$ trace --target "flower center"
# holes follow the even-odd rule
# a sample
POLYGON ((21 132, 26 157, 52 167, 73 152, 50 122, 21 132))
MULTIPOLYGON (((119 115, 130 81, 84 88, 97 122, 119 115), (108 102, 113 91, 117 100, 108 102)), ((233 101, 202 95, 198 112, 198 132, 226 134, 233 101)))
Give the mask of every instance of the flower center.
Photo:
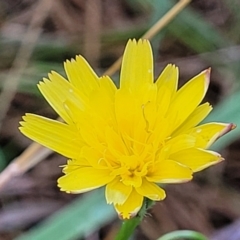
POLYGON ((119 159, 119 163, 120 163, 117 169, 116 168, 113 175, 120 176, 122 183, 128 186, 139 187, 141 186, 142 182, 142 178, 147 175, 147 164, 142 161, 140 157, 133 155, 129 156, 123 156, 119 159))

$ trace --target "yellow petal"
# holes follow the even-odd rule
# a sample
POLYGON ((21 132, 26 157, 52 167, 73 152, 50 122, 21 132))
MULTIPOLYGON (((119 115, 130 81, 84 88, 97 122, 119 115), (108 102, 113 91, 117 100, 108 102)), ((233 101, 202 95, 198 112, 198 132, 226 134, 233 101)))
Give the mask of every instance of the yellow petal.
POLYGON ((161 113, 161 116, 164 117, 169 107, 171 101, 174 96, 175 96, 177 88, 178 82, 178 78, 179 74, 178 73, 178 68, 174 65, 170 64, 169 63, 158 78, 156 82, 157 88, 158 88, 157 101, 158 106, 161 113))
POLYGON ((84 158, 80 158, 76 159, 70 159, 68 160, 66 165, 62 166, 63 168, 63 173, 68 174, 80 168, 81 167, 92 167, 88 164, 90 163, 84 158))
POLYGON ((162 89, 163 86, 165 86, 173 93, 175 93, 177 89, 179 73, 178 69, 179 68, 174 65, 170 64, 168 64, 164 69, 156 81, 157 86, 158 88, 158 92, 160 95, 160 96, 164 93, 162 89))
POLYGON ((146 141, 147 135, 149 131, 153 131, 154 125, 156 125, 156 104, 155 106, 156 98, 156 92, 157 90, 155 84, 146 84, 146 89, 139 90, 138 94, 134 94, 126 89, 126 90, 119 89, 116 93, 115 98, 115 114, 119 132, 124 135, 125 139, 129 139, 124 143, 130 148, 132 148, 132 144, 129 144, 129 141, 139 142, 142 145, 135 146, 137 151, 141 150, 143 145, 146 141))
POLYGON ((67 76, 69 80, 73 85, 87 96, 94 90, 98 87, 99 83, 98 81, 98 77, 87 62, 82 56, 76 56, 76 60, 72 59, 70 63, 70 61, 65 61, 64 66, 67 76))
POLYGON ((82 147, 80 155, 80 158, 86 160, 84 161, 88 162, 88 166, 91 166, 97 169, 105 169, 109 168, 109 165, 107 161, 102 154, 93 147, 89 147, 85 145, 86 146, 82 147))
POLYGON ((196 142, 195 147, 200 148, 209 148, 217 139, 235 128, 235 124, 215 123, 214 122, 212 123, 204 124, 196 127, 188 131, 188 133, 195 137, 196 137, 196 142))
POLYGON ((157 106, 156 104, 157 92, 157 88, 155 84, 145 84, 141 91, 140 92, 139 96, 140 102, 140 106, 142 109, 142 113, 144 116, 144 117, 149 123, 151 125, 150 123, 155 120, 151 120, 151 118, 154 118, 156 114, 157 106))
POLYGON ((169 111, 167 112, 168 116, 170 122, 174 120, 174 126, 172 126, 173 130, 180 126, 189 116, 201 102, 207 90, 209 84, 210 70, 205 70, 207 71, 202 72, 198 75, 185 84, 181 89, 177 91, 175 97, 169 107, 169 111))
POLYGON ((81 148, 84 144, 76 129, 72 126, 53 120, 36 115, 32 114, 27 114, 23 117, 23 121, 19 123, 23 126, 19 128, 22 133, 33 140, 69 158, 78 158, 81 148))
POLYGON ((109 151, 115 156, 118 157, 122 156, 124 153, 124 155, 128 155, 128 150, 125 145, 121 136, 122 135, 117 134, 112 128, 108 127, 107 127, 105 132, 106 138, 106 143, 107 141, 109 151))
POLYGON ((75 99, 69 98, 68 99, 67 98, 63 104, 65 111, 70 119, 71 120, 67 122, 66 120, 65 120, 68 124, 73 125, 74 125, 79 129, 81 125, 79 120, 85 117, 84 113, 86 112, 82 111, 82 110, 79 104, 75 99))
POLYGON ((208 103, 204 103, 196 108, 182 124, 176 129, 172 135, 175 136, 180 134, 194 127, 198 124, 204 119, 206 118, 211 111, 212 110, 212 106, 208 103))
POLYGON ((89 103, 90 106, 93 114, 96 115, 97 121, 101 121, 106 124, 115 125, 116 125, 115 114, 114 104, 115 98, 115 94, 117 89, 116 87, 110 78, 106 76, 105 76, 99 79, 99 87, 92 91, 92 94, 89 103))
POLYGON ((150 143, 157 148, 159 147, 159 142, 164 142, 166 138, 170 137, 169 136, 168 133, 170 132, 171 126, 171 125, 167 119, 165 118, 161 119, 161 118, 156 121, 157 123, 153 132, 150 136, 148 140, 148 143, 150 143))
POLYGON ((59 178, 58 181, 58 186, 60 187, 61 191, 64 191, 72 193, 81 193, 85 192, 98 188, 107 184, 113 180, 114 176, 111 175, 109 170, 105 169, 97 169, 90 167, 81 167, 77 168, 76 166, 76 169, 70 173, 59 178))
POLYGON ((197 139, 193 136, 189 134, 182 134, 170 139, 171 140, 167 141, 165 147, 164 145, 164 150, 169 152, 169 155, 184 149, 190 148, 195 146, 196 140, 197 139))
POLYGON ((116 92, 117 88, 112 79, 108 76, 102 76, 99 80, 99 85, 103 92, 104 91, 110 98, 113 97, 116 92))
POLYGON ((137 215, 138 212, 142 206, 143 200, 143 196, 139 194, 133 189, 130 195, 126 201, 122 205, 118 204, 116 204, 114 205, 116 210, 121 218, 124 219, 129 219, 137 215))
MULTIPOLYGON (((112 81, 109 77, 105 76, 99 79, 99 87, 92 91, 92 95, 88 102, 86 109, 83 112, 75 110, 75 117, 76 118, 72 117, 78 125, 82 136, 89 145, 90 146, 94 146, 98 145, 98 149, 101 144, 105 142, 105 129, 108 127, 115 129, 117 129, 117 125, 116 121, 114 105, 116 88, 112 81)), ((74 109, 73 103, 69 106, 67 101, 66 105, 71 109, 74 109)))
POLYGON ((80 127, 79 131, 82 138, 87 146, 92 147, 100 152, 103 152, 106 147, 104 143, 99 139, 99 134, 96 133, 99 131, 104 131, 101 127, 101 124, 100 126, 96 125, 95 126, 91 123, 91 119, 81 119, 80 124, 81 127, 80 127), (100 127, 99 129, 95 129, 99 127, 100 127), (88 120, 90 121, 87 121, 88 120))
POLYGON ((59 115, 63 120, 70 124, 73 122, 73 121, 66 110, 65 105, 66 101, 71 101, 75 102, 75 105, 78 106, 78 111, 81 111, 83 109, 86 102, 86 98, 84 98, 82 94, 72 85, 65 79, 62 76, 55 72, 52 72, 52 73, 48 75, 50 80, 46 79, 45 79, 38 84, 38 87, 42 94, 52 107, 59 115))
POLYGON ((105 193, 106 199, 108 204, 113 204, 111 203, 118 204, 123 204, 127 199, 131 193, 132 191, 132 186, 127 186, 120 181, 121 179, 118 177, 116 177, 113 181, 108 184, 107 184, 105 193))
POLYGON ((136 189, 136 190, 139 194, 148 198, 154 201, 156 201, 163 200, 166 196, 165 191, 156 184, 148 181, 145 179, 143 179, 141 187, 137 188, 136 189))
POLYGON ((138 121, 143 120, 142 111, 142 110, 136 99, 134 98, 132 94, 131 94, 126 91, 122 91, 124 90, 120 89, 116 92, 115 101, 115 112, 116 118, 119 128, 119 130, 129 136, 133 137, 134 133, 134 126, 137 122, 138 121))
POLYGON ((217 163, 223 160, 223 159, 220 154, 217 153, 212 151, 194 148, 190 148, 190 149, 183 150, 178 152, 171 155, 170 156, 171 159, 192 169, 193 172, 197 172, 217 163))
POLYGON ((151 46, 148 40, 139 40, 137 43, 136 40, 129 40, 125 49, 123 57, 121 70, 120 81, 120 89, 130 89, 131 91, 135 91, 141 87, 145 82, 152 83, 153 81, 153 59, 151 46))
POLYGON ((192 173, 191 169, 187 166, 184 166, 175 161, 169 160, 165 160, 159 162, 154 165, 152 172, 151 172, 146 176, 147 180, 151 182, 164 183, 179 183, 189 181, 192 179, 192 173))

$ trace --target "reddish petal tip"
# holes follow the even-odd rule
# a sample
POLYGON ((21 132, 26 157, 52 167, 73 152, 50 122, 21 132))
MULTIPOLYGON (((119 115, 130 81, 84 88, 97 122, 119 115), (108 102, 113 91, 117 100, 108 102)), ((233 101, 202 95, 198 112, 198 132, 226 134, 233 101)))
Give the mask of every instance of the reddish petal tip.
POLYGON ((229 124, 226 125, 226 126, 221 132, 218 137, 219 139, 221 137, 232 130, 234 130, 237 126, 235 124, 231 123, 229 124))
POLYGON ((205 70, 200 73, 202 75, 204 75, 205 79, 205 94, 207 90, 208 89, 210 81, 210 78, 211 68, 209 68, 205 70))
POLYGON ((206 73, 207 71, 210 75, 211 71, 211 67, 210 66, 207 70, 206 68, 206 73))
POLYGON ((209 68, 204 71, 205 72, 206 80, 207 84, 209 85, 210 80, 211 68, 209 68))

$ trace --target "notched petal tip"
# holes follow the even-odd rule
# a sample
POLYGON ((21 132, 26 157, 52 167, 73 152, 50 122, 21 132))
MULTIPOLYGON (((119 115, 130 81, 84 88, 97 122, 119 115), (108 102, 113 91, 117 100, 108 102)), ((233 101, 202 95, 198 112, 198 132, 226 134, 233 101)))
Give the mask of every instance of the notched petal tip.
POLYGON ((51 82, 48 78, 43 78, 43 80, 38 83, 42 86, 51 82))
POLYGON ((27 112, 23 117, 22 115, 22 119, 23 121, 18 122, 23 126, 26 122, 29 115, 27 112))
POLYGON ((44 80, 42 81, 40 81, 37 85, 37 89, 38 87, 39 91, 44 84, 44 80))
POLYGON ((48 73, 49 80, 52 76, 53 78, 53 76, 56 72, 52 70, 48 73))
POLYGON ((176 67, 178 70, 178 66, 177 66, 173 63, 169 63, 169 65, 168 63, 166 67, 170 67, 175 69, 176 67))
POLYGON ((45 85, 48 81, 51 82, 52 82, 52 80, 54 76, 54 75, 58 74, 54 71, 50 71, 47 76, 48 76, 48 80, 47 77, 45 82, 44 80, 45 85))
POLYGON ((81 55, 79 54, 75 56, 75 59, 76 61, 84 59, 85 58, 81 55))
POLYGON ((61 192, 65 192, 69 194, 72 194, 72 191, 70 191, 63 187, 62 186, 60 182, 61 180, 61 176, 58 180, 57 178, 57 186, 61 192))
POLYGON ((63 65, 64 63, 64 68, 67 67, 65 66, 71 62, 67 59, 68 60, 64 61, 64 62, 63 65))
POLYGON ((132 38, 134 39, 129 39, 127 43, 127 45, 131 44, 132 45, 137 45, 135 46, 140 45, 150 45, 150 43, 148 39, 143 39, 141 38, 137 40, 138 39, 132 38))
POLYGON ((127 43, 125 48, 127 48, 127 46, 132 45, 137 45, 137 41, 134 37, 133 39, 129 39, 127 43))
POLYGON ((86 59, 81 55, 76 55, 74 59, 71 60, 71 63, 81 64, 88 65, 88 63, 86 59))
POLYGON ((149 46, 150 44, 149 40, 147 39, 140 39, 138 40, 137 41, 137 45, 149 46))
POLYGON ((139 208, 138 210, 130 213, 118 212, 118 215, 119 219, 124 220, 128 220, 135 217, 138 213, 139 212, 139 208))
POLYGON ((63 192, 67 193, 68 194, 80 194, 78 192, 70 191, 60 187, 61 186, 57 185, 58 186, 60 191, 63 192))
POLYGON ((19 122, 20 126, 19 125, 19 129, 22 133, 23 127, 24 129, 27 123, 26 120, 26 116, 23 116, 22 119, 23 120, 19 122))
POLYGON ((20 125, 18 128, 21 133, 25 132, 24 131, 24 126, 23 126, 25 122, 20 122, 21 127, 20 125))
POLYGON ((64 64, 64 69, 66 69, 68 65, 71 65, 75 63, 76 61, 77 56, 81 56, 80 55, 76 55, 75 58, 71 58, 70 61, 68 58, 65 62, 64 60, 63 66, 64 64))
POLYGON ((163 68, 162 72, 167 70, 172 71, 178 71, 178 67, 174 64, 173 63, 169 63, 163 68))
POLYGON ((75 58, 71 58, 71 63, 76 63, 76 56, 75 58))

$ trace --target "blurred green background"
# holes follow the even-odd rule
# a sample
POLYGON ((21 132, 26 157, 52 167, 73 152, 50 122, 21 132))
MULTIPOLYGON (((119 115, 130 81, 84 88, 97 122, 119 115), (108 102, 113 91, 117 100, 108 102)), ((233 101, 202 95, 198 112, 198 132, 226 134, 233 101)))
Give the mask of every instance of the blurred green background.
MULTIPOLYGON (((142 35, 176 3, 176 1, 166 0, 48 0, 33 1, 29 0, 0 0, 0 147, 0 172, 32 142, 18 133, 18 123, 26 111, 54 118, 58 118, 39 93, 36 84, 52 70, 57 71, 64 75, 63 61, 73 58, 78 54, 82 54, 100 75, 122 55, 125 44, 129 38, 138 38, 142 35)), ((158 34, 151 41, 154 52, 156 77, 167 63, 174 63, 180 67, 180 85, 206 68, 212 67, 211 85, 205 100, 210 102, 215 108, 206 121, 232 122, 240 126, 240 89, 239 85, 240 67, 240 2, 236 0, 194 0, 179 15, 158 34)), ((102 189, 90 193, 74 196, 59 192, 55 181, 61 174, 61 170, 58 166, 65 163, 66 159, 56 154, 52 154, 25 174, 9 180, 0 190, 0 239, 35 240, 105 239, 109 240, 114 238, 120 223, 112 207, 106 204, 102 189)), ((161 203, 157 203, 138 229, 133 239, 157 239, 161 234, 178 229, 191 229, 203 232, 213 240, 240 239, 239 223, 240 219, 240 139, 240 128, 237 128, 214 144, 213 149, 220 151, 226 160, 224 163, 196 175, 196 180, 188 184, 167 186, 168 198, 161 203)), ((119 78, 118 72, 112 77, 118 85, 119 78)))

